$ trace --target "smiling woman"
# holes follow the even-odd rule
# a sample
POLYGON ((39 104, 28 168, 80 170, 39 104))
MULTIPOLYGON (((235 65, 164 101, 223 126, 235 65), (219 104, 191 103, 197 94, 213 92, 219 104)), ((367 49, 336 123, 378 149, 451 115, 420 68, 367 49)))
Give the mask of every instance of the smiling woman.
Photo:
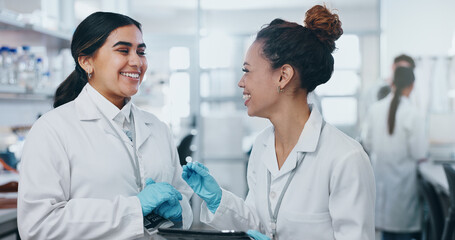
POLYGON ((217 229, 229 229, 247 231, 250 236, 257 240, 271 239, 370 240, 374 239, 374 198, 375 194, 374 177, 368 157, 359 144, 325 121, 318 109, 307 103, 307 95, 318 86, 330 80, 334 67, 334 59, 332 53, 335 48, 335 42, 343 33, 338 15, 333 13, 325 6, 317 5, 306 11, 304 25, 279 19, 275 19, 258 32, 255 40, 247 51, 243 67, 244 74, 237 85, 242 89, 249 115, 268 119, 272 124, 258 135, 252 149, 248 164, 247 177, 249 191, 245 200, 220 187, 204 165, 197 163, 188 163, 183 169, 183 178, 204 201, 201 207, 201 221, 217 229))
POLYGON ((145 45, 142 39, 142 34, 139 28, 134 25, 126 25, 118 28, 111 33, 102 47, 92 56, 79 56, 78 61, 81 67, 92 76, 88 81, 94 88, 106 98, 120 109, 123 107, 124 99, 136 94, 140 85, 147 68, 147 61, 145 57, 145 45))
POLYGON ((152 213, 159 215, 187 228, 192 224, 192 214, 189 202, 192 192, 181 177, 182 170, 172 136, 167 126, 153 115, 138 108, 129 100, 136 94, 147 69, 144 44, 140 24, 129 17, 117 13, 95 12, 82 21, 75 31, 71 45, 72 56, 75 62, 75 70, 58 88, 55 96, 54 109, 37 120, 28 134, 22 157, 18 203, 18 226, 21 239, 130 239, 140 237, 144 234, 144 217, 152 213))
POLYGON ((83 21, 75 31, 71 45, 71 52, 76 64, 76 68, 70 76, 60 85, 55 94, 54 107, 57 107, 75 99, 87 82, 90 81, 91 85, 118 107, 122 107, 122 99, 126 97, 130 97, 136 93, 147 68, 147 62, 145 56, 145 45, 142 39, 141 25, 136 21, 126 16, 115 19, 118 14, 110 13, 94 13, 83 21), (128 79, 121 85, 120 78, 121 73, 127 78, 133 78, 134 80, 128 83, 128 79), (134 79, 134 74, 140 75, 134 79), (94 21, 100 20, 103 24, 94 21))

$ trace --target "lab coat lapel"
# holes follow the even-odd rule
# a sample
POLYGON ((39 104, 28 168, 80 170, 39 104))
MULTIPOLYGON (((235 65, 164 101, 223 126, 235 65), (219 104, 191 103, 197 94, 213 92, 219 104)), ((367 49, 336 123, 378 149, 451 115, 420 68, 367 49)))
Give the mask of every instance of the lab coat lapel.
POLYGON ((274 131, 270 131, 270 134, 265 138, 263 143, 264 145, 264 150, 262 154, 262 157, 263 161, 262 161, 272 176, 276 176, 279 172, 278 167, 275 149, 274 142, 275 140, 274 135, 274 131))
POLYGON ((276 157, 274 131, 271 131, 271 134, 265 139, 264 144, 266 148, 263 155, 264 163, 275 179, 286 174, 293 170, 297 165, 297 161, 301 158, 303 153, 307 153, 306 156, 310 153, 315 152, 317 147, 321 131, 322 123, 322 117, 318 110, 310 105, 311 112, 310 116, 305 125, 301 133, 298 141, 280 170, 278 170, 278 166, 276 157))
POLYGON ((136 135, 136 145, 138 151, 140 148, 151 135, 152 137, 152 131, 153 119, 147 115, 142 113, 134 104, 130 107, 132 107, 132 114, 134 114, 135 129, 136 135))
POLYGON ((86 87, 84 87, 81 92, 75 100, 75 106, 79 120, 84 121, 97 120, 103 117, 101 114, 97 109, 95 105, 91 99, 90 98, 85 88, 86 87))
MULTIPOLYGON (((87 122, 91 122, 96 123, 103 118, 102 114, 101 114, 93 101, 88 94, 84 86, 81 92, 75 100, 75 107, 78 114, 79 120, 87 122)), ((101 126, 104 132, 112 135, 118 139, 118 136, 106 121, 101 121, 101 126)), ((119 140, 121 140, 131 144, 131 142, 126 135, 119 140)))
POLYGON ((296 160, 292 158, 288 158, 285 163, 279 171, 278 166, 278 164, 276 156, 274 131, 272 130, 268 136, 264 139, 264 150, 262 156, 263 162, 266 167, 271 174, 274 179, 279 177, 285 174, 293 169, 292 165, 295 167, 296 160), (285 164, 286 165, 291 167, 285 168, 284 168, 285 164))
POLYGON ((302 131, 298 141, 294 149, 297 152, 305 152, 310 153, 316 151, 318 144, 321 132, 322 123, 323 119, 317 108, 312 108, 310 104, 310 109, 311 111, 310 116, 307 121, 302 131))

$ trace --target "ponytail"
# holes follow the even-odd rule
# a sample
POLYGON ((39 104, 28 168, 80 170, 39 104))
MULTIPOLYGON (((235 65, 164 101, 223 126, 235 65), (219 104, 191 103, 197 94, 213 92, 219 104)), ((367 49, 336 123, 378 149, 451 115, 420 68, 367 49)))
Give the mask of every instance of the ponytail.
POLYGON ((388 131, 390 135, 392 135, 394 131, 396 115, 397 109, 400 101, 400 97, 402 92, 402 89, 397 89, 394 94, 393 98, 390 105, 388 117, 388 131))
POLYGON ((415 77, 412 69, 405 67, 397 67, 394 73, 393 85, 395 86, 395 92, 392 100, 390 105, 388 117, 388 131, 391 136, 394 132, 396 117, 396 113, 400 102, 400 98, 404 89, 410 86, 414 83, 415 77))
POLYGON ((77 65, 75 70, 60 84, 56 91, 54 98, 54 102, 53 107, 56 108, 75 99, 80 93, 87 82, 87 77, 81 67, 77 65))

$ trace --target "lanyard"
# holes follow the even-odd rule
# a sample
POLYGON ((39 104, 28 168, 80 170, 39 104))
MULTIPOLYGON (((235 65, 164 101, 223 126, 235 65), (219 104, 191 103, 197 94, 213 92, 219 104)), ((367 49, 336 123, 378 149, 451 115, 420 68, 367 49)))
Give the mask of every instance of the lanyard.
MULTIPOLYGON (((297 162, 296 166, 291 172, 281 192, 277 203, 274 212, 272 213, 271 203, 270 199, 271 177, 271 173, 268 169, 267 172, 267 184, 268 208, 270 219, 270 225, 272 232, 272 240, 276 240, 276 232, 277 226, 276 226, 279 210, 281 206, 282 200, 291 182, 295 175, 296 171, 300 165, 303 161, 306 155, 306 152, 297 152, 302 154, 301 155, 301 156, 297 162)), ((322 135, 322 131, 325 125, 325 121, 323 120, 322 119, 322 124, 320 132, 322 135)))
POLYGON ((126 144, 122 139, 122 138, 118 132, 118 131, 113 125, 109 119, 105 116, 101 110, 97 107, 98 110, 108 123, 112 130, 116 133, 117 137, 121 140, 123 144, 122 144, 124 148, 128 154, 129 157, 132 165, 135 172, 136 183, 138 188, 138 191, 141 191, 143 187, 142 184, 141 177, 139 169, 139 163, 136 151, 136 136, 134 116, 131 110, 131 115, 131 127, 133 146, 133 157, 131 154, 126 144))
POLYGON ((295 175, 296 171, 299 166, 303 161, 306 155, 306 152, 303 152, 300 159, 298 161, 296 166, 291 172, 283 189, 282 190, 278 200, 277 204, 273 213, 272 214, 271 203, 269 196, 270 196, 271 180, 271 174, 269 170, 267 173, 267 181, 268 187, 267 191, 268 199, 268 208, 271 221, 270 225, 272 230, 272 240, 274 240, 276 235, 276 225, 278 213, 285 193, 286 192, 289 185, 295 175))

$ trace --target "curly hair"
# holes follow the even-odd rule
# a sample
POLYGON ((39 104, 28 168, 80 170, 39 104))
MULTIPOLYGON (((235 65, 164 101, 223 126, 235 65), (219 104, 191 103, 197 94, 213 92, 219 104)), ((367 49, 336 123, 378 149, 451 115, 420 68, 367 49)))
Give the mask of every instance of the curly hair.
POLYGON ((289 22, 281 19, 275 19, 257 33, 256 41, 262 43, 262 51, 266 59, 270 62, 273 69, 277 69, 285 64, 288 64, 295 68, 300 78, 300 87, 310 92, 314 90, 319 85, 325 83, 330 79, 333 71, 334 60, 332 54, 335 49, 335 42, 343 33, 338 15, 331 13, 325 6, 317 5, 307 11, 304 22, 305 26, 293 22, 289 22))

